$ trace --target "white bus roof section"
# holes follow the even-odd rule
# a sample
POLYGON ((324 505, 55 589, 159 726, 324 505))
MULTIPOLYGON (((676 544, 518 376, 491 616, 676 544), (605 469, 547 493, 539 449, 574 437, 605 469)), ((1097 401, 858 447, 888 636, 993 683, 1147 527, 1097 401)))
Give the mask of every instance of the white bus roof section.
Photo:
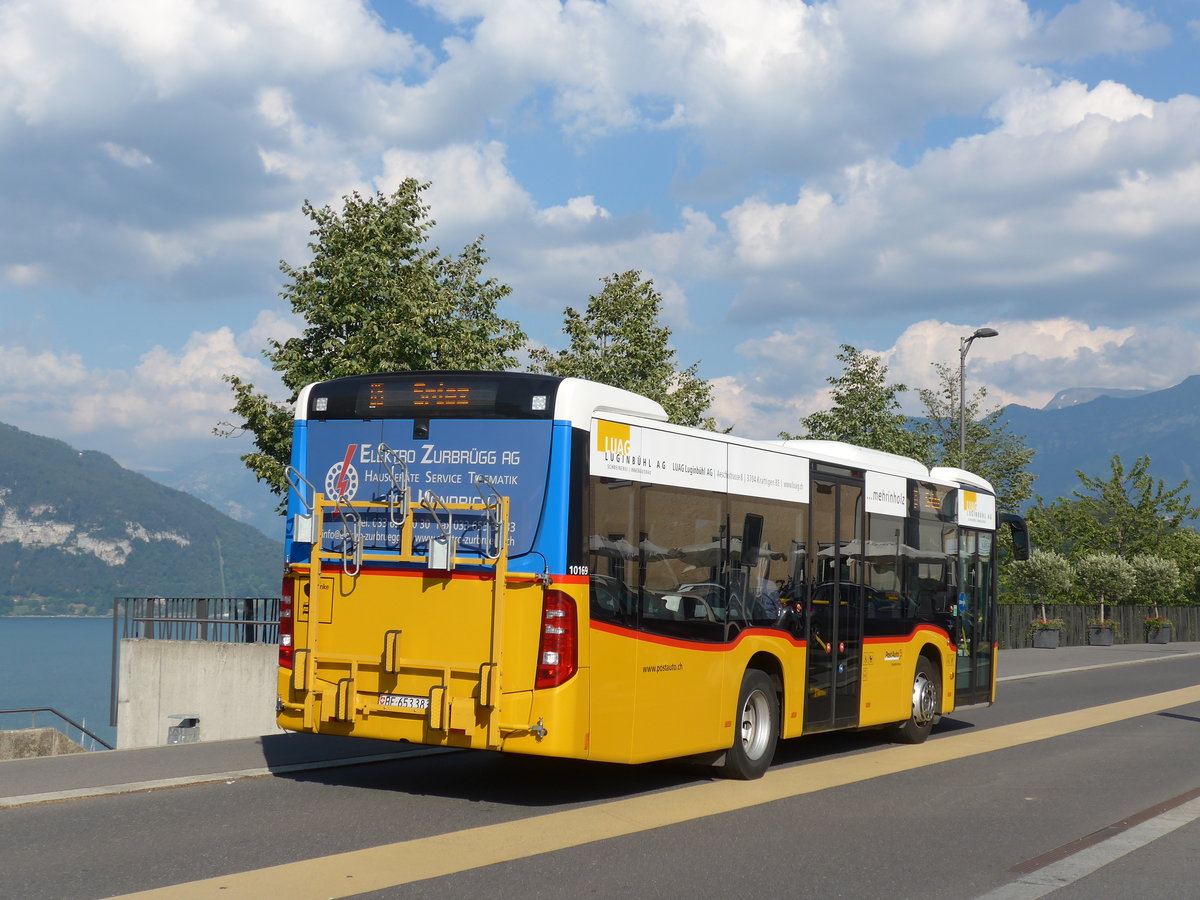
POLYGON ((930 478, 936 482, 975 488, 995 495, 995 490, 989 481, 971 472, 956 467, 935 467, 930 470, 930 478))
POLYGON ((307 413, 309 405, 309 398, 312 390, 317 384, 309 384, 302 388, 297 397, 294 413, 295 420, 307 420, 307 413))
POLYGON ((860 447, 839 441, 817 440, 789 440, 767 442, 793 450, 800 454, 818 461, 858 468, 920 480, 929 480, 932 474, 919 462, 910 458, 881 451, 860 447))
POLYGON ((577 378, 564 378, 558 387, 553 419, 569 421, 576 428, 589 429, 593 416, 611 413, 648 419, 657 422, 666 422, 668 417, 662 406, 653 400, 626 390, 577 378))

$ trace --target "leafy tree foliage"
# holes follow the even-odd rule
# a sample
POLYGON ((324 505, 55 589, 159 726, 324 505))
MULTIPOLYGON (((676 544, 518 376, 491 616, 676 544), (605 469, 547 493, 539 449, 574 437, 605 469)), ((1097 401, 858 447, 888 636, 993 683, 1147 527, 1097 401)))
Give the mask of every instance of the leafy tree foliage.
POLYGON ((1006 575, 1010 585, 1027 599, 1036 598, 1041 607, 1041 619, 1046 619, 1045 603, 1068 602, 1073 585, 1073 569, 1068 559, 1053 551, 1034 549, 1027 560, 1013 560, 1007 568, 1006 575))
POLYGON ((1031 497, 1034 478, 1029 467, 1035 451, 1026 446, 1024 437, 1010 433, 1001 406, 985 412, 983 407, 987 394, 985 387, 980 387, 968 397, 963 405, 965 420, 965 464, 960 460, 959 373, 957 368, 934 363, 939 382, 936 388, 919 390, 932 446, 927 461, 931 465, 960 467, 986 478, 996 490, 998 506, 1004 511, 1015 512, 1031 497))
POLYGON ((1160 604, 1170 603, 1177 595, 1180 585, 1179 565, 1173 560, 1150 554, 1136 554, 1127 559, 1134 571, 1135 581, 1134 587, 1127 600, 1133 604, 1153 607, 1156 615, 1160 604))
MULTIPOLYGON (((517 325, 498 316, 497 305, 511 290, 482 274, 487 261, 480 236, 454 258, 428 246, 429 231, 434 224, 420 195, 429 186, 408 178, 391 196, 361 197, 357 192, 343 198, 342 211, 304 203, 302 212, 314 222, 311 260, 299 269, 281 261, 281 270, 288 280, 281 294, 307 324, 301 335, 282 342, 272 340, 265 354, 291 394, 286 403, 276 403, 237 376, 226 376, 234 392, 233 412, 253 435, 256 451, 241 458, 249 468, 277 494, 286 495, 284 471, 290 456, 292 407, 300 389, 311 382, 366 372, 430 369, 508 369, 516 363, 513 353, 524 345, 525 335, 517 325)), ((231 433, 234 425, 218 429, 218 433, 231 433)))
POLYGON ((1200 604, 1200 535, 1190 527, 1184 527, 1168 535, 1161 543, 1157 551, 1162 556, 1177 563, 1180 578, 1179 593, 1182 602, 1186 604, 1200 604))
POLYGON ((558 352, 537 348, 530 351, 533 371, 565 377, 584 378, 629 390, 654 399, 663 406, 672 422, 683 425, 713 427, 712 420, 703 417, 711 403, 712 386, 697 376, 698 362, 682 370, 678 366, 675 350, 668 343, 672 331, 658 322, 663 297, 637 269, 604 277, 601 293, 591 296, 583 313, 568 307, 564 312, 563 332, 569 337, 569 347, 558 352))
POLYGON ((1069 498, 1060 498, 1047 506, 1039 499, 1029 514, 1031 533, 1036 545, 1055 548, 1073 558, 1088 553, 1109 553, 1124 556, 1140 553, 1159 554, 1164 541, 1200 514, 1200 510, 1192 506, 1191 497, 1185 493, 1187 481, 1171 489, 1149 474, 1150 457, 1140 457, 1128 471, 1118 454, 1111 459, 1109 477, 1104 479, 1076 471, 1082 486, 1069 498))
POLYGON ((812 413, 799 420, 804 432, 798 435, 780 433, 782 439, 810 439, 843 441, 878 450, 921 459, 927 456, 931 438, 922 430, 914 427, 910 419, 900 411, 898 396, 908 389, 901 383, 887 384, 887 368, 880 358, 844 343, 836 357, 843 363, 843 374, 825 379, 832 386, 833 408, 812 413))
POLYGON ((1130 563, 1114 553, 1092 553, 1079 558, 1074 565, 1076 582, 1080 592, 1080 602, 1097 602, 1099 609, 1098 621, 1104 622, 1106 615, 1106 603, 1119 604, 1132 594, 1136 585, 1136 571, 1130 563))

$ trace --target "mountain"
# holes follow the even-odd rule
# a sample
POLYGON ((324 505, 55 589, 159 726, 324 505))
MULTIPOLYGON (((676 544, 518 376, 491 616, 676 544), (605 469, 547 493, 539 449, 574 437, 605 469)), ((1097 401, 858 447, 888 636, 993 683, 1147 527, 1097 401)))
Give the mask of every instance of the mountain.
POLYGON ((1131 397, 1148 393, 1144 390, 1101 388, 1072 388, 1060 391, 1047 403, 1044 409, 1060 409, 1089 402, 1102 396, 1123 397, 1131 397))
POLYGON ((271 596, 278 592, 283 548, 251 526, 232 519, 198 499, 120 467, 111 457, 0 424, 0 614, 104 613, 116 596, 271 596))
POLYGON ((1172 388, 1151 392, 1110 392, 1090 400, 1056 405, 1056 401, 1075 392, 1063 391, 1041 411, 1017 405, 1006 406, 1003 412, 1013 434, 1024 435, 1027 445, 1037 451, 1029 469, 1038 477, 1033 491, 1048 502, 1060 496, 1069 497, 1078 486, 1077 469, 1090 476, 1108 477, 1112 457, 1118 453, 1128 468, 1137 457, 1150 456, 1150 474, 1172 488, 1187 479, 1194 497, 1200 498, 1200 388, 1200 376, 1192 376, 1172 388))
POLYGON ((247 449, 243 446, 236 446, 230 449, 204 453, 188 459, 180 459, 169 469, 142 470, 142 474, 155 481, 198 498, 238 521, 250 524, 273 540, 278 540, 284 534, 284 518, 277 513, 279 499, 245 467, 238 457, 247 449))

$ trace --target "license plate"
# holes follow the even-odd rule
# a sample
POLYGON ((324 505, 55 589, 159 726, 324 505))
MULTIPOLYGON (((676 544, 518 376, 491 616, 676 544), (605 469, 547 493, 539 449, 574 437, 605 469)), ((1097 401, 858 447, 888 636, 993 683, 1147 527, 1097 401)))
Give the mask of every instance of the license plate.
POLYGON ((429 706, 429 698, 426 696, 381 694, 378 699, 379 705, 383 707, 416 710, 427 710, 429 706))

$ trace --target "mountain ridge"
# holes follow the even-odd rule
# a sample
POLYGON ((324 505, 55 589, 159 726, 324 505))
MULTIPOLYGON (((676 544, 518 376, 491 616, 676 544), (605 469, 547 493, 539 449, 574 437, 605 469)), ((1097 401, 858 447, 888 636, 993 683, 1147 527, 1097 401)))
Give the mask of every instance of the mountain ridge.
POLYGON ((1113 455, 1120 455, 1127 465, 1140 456, 1151 457, 1150 474, 1172 488, 1185 480, 1194 484, 1200 468, 1195 461, 1200 441, 1200 375, 1194 375, 1171 387, 1156 391, 1136 392, 1120 396, 1105 394, 1079 404, 1038 410, 1014 404, 1003 408, 1002 415, 1014 434, 1025 436, 1026 444, 1036 451, 1030 469, 1037 477, 1033 493, 1049 501, 1061 496, 1070 497, 1079 486, 1078 471, 1090 476, 1107 477, 1113 455))
POLYGON ((104 613, 116 596, 268 596, 276 594, 283 548, 248 524, 235 521, 199 499, 124 468, 104 453, 74 448, 61 440, 35 435, 0 422, 0 576, 0 614, 104 613))

